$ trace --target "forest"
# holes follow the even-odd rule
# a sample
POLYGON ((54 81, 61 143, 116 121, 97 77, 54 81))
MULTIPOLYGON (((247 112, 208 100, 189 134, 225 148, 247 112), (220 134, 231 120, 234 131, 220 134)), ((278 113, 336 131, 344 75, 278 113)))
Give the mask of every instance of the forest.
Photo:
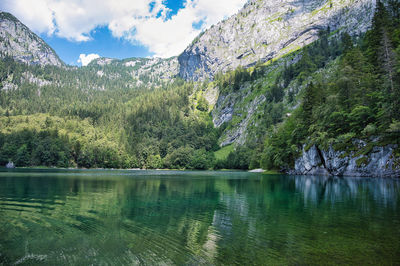
POLYGON ((399 143, 400 135, 400 25, 399 4, 393 0, 388 6, 378 3, 371 29, 360 37, 353 38, 347 34, 338 34, 327 29, 320 32, 319 40, 296 52, 302 58, 291 65, 283 58, 271 64, 260 64, 248 69, 239 68, 224 74, 218 74, 213 81, 199 82, 187 82, 175 77, 168 80, 158 80, 150 74, 141 74, 139 83, 129 74, 132 69, 120 65, 102 66, 93 64, 80 68, 72 67, 32 66, 24 65, 4 56, 0 62, 0 82, 4 85, 0 92, 0 166, 12 161, 18 166, 42 166, 95 168, 194 169, 251 169, 256 168, 286 170, 291 168, 303 145, 310 146, 314 144, 325 146, 333 145, 335 149, 353 149, 351 140, 379 138, 380 143, 399 143), (262 113, 258 115, 259 126, 252 128, 245 144, 236 146, 222 158, 216 158, 216 152, 221 149, 219 140, 224 131, 234 126, 233 121, 214 129, 210 107, 204 97, 193 96, 209 83, 218 88, 222 96, 241 89, 243 84, 253 84, 266 98, 262 113), (273 64, 279 65, 277 74, 269 86, 259 85, 273 64), (329 75, 322 75, 323 70, 328 71, 329 75))
MULTIPOLYGON (((0 136, 0 164, 4 165, 9 161, 15 162, 17 166, 43 166, 101 168, 165 168, 208 169, 214 166, 213 151, 217 149, 217 130, 213 128, 211 119, 203 104, 196 108, 189 103, 189 96, 193 90, 193 84, 184 82, 176 78, 169 82, 157 81, 156 85, 131 87, 133 82, 128 75, 121 75, 113 79, 99 79, 97 73, 99 66, 94 65, 83 68, 66 68, 29 66, 18 63, 6 57, 0 64, 0 77, 3 84, 11 84, 9 89, 3 89, 0 94, 1 117, 0 136), (36 84, 31 82, 32 77, 36 78, 36 84), (13 84, 17 85, 18 89, 12 88, 13 84), (106 90, 96 89, 106 86, 106 90)), ((104 72, 109 74, 124 73, 124 69, 113 66, 103 68, 104 72)), ((149 77, 142 75, 142 81, 149 77)))

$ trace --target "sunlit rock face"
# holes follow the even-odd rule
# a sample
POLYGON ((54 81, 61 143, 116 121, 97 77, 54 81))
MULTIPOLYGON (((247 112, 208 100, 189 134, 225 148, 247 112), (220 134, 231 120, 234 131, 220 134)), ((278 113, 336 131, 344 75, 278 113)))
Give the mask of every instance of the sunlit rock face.
POLYGON ((187 80, 202 80, 206 78, 212 79, 216 73, 234 69, 239 66, 248 67, 254 65, 258 61, 264 62, 279 57, 296 50, 318 39, 319 30, 344 31, 356 35, 367 30, 371 23, 375 5, 375 0, 284 0, 280 1, 274 0, 250 0, 237 14, 213 26, 198 37, 193 42, 178 58, 180 66, 179 76, 187 80))
POLYGON ((31 65, 47 65, 62 66, 63 63, 56 54, 53 49, 48 46, 43 40, 31 31, 23 24, 11 14, 4 12, 0 12, 0 52, 1 56, 11 56, 14 60, 31 65))
MULTIPOLYGON (((89 66, 100 66, 106 69, 109 68, 117 68, 123 70, 129 71, 131 75, 137 82, 137 86, 144 84, 140 79, 145 76, 148 77, 146 83, 149 84, 156 80, 170 81, 174 81, 179 71, 177 57, 173 57, 165 59, 161 58, 130 58, 121 60, 117 59, 101 57, 93 60, 90 62, 89 66)), ((102 77, 105 73, 100 73, 97 74, 102 77)))

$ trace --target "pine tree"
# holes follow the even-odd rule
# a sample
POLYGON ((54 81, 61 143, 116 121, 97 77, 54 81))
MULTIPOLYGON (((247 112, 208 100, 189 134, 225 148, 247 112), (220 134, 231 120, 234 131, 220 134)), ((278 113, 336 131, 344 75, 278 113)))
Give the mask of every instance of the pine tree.
POLYGON ((313 123, 313 110, 315 103, 316 105, 317 97, 316 88, 312 82, 307 86, 306 86, 303 98, 302 106, 303 114, 303 121, 302 121, 306 127, 307 127, 313 123))
POLYGON ((393 2, 389 3, 389 7, 391 7, 391 12, 389 12, 381 1, 378 1, 372 24, 372 29, 367 34, 366 39, 367 53, 369 60, 374 67, 375 72, 378 77, 380 86, 385 93, 385 101, 383 104, 385 109, 383 119, 384 119, 383 124, 389 125, 393 119, 399 119, 398 108, 399 110, 400 82, 399 75, 397 68, 399 64, 391 33, 396 31, 392 28, 396 23, 396 16, 398 16, 398 4, 393 2))

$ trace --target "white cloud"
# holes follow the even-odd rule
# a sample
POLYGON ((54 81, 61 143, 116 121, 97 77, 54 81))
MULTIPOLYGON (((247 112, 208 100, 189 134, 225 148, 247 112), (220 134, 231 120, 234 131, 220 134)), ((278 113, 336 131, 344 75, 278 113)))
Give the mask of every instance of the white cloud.
POLYGON ((20 0, 16 1, 10 0, 4 0, 0 5, 0 9, 11 13, 33 30, 37 32, 51 34, 54 32, 55 28, 53 21, 52 11, 49 8, 46 1, 42 1, 20 0))
POLYGON ((163 0, 120 0, 116 1, 102 0, 8 0, 2 0, 0 4, 1 9, 12 13, 35 32, 58 36, 73 41, 91 41, 91 33, 97 26, 107 26, 115 37, 126 39, 145 46, 156 56, 167 57, 179 54, 193 39, 202 30, 235 13, 248 0, 186 0, 184 7, 177 12, 173 17, 168 17, 169 10, 163 0), (202 27, 200 30, 193 27, 193 23, 197 23, 203 21, 202 27))
POLYGON ((76 61, 79 63, 83 66, 87 66, 91 61, 100 57, 98 54, 93 54, 93 53, 91 54, 80 54, 79 59, 76 61))
POLYGON ((176 14, 166 21, 159 18, 148 19, 136 26, 136 33, 130 37, 147 46, 150 51, 154 52, 156 56, 163 57, 168 57, 177 55, 183 51, 200 32, 228 16, 232 15, 242 7, 246 1, 244 0, 192 0, 186 2, 185 7, 176 14), (192 24, 203 21, 201 29, 195 29, 192 24))

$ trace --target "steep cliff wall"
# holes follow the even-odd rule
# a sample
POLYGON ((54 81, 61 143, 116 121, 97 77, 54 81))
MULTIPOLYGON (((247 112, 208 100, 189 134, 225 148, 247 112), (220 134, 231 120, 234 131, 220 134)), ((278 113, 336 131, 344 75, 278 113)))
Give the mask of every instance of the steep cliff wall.
POLYGON ((180 76, 187 80, 201 80, 205 78, 212 78, 216 73, 234 69, 239 66, 248 67, 253 65, 258 61, 264 62, 284 55, 300 48, 316 40, 321 29, 329 29, 333 31, 346 31, 353 35, 366 31, 370 25, 375 6, 375 0, 285 0, 281 1, 271 0, 250 0, 239 13, 212 27, 199 36, 178 58, 180 65, 180 76))

